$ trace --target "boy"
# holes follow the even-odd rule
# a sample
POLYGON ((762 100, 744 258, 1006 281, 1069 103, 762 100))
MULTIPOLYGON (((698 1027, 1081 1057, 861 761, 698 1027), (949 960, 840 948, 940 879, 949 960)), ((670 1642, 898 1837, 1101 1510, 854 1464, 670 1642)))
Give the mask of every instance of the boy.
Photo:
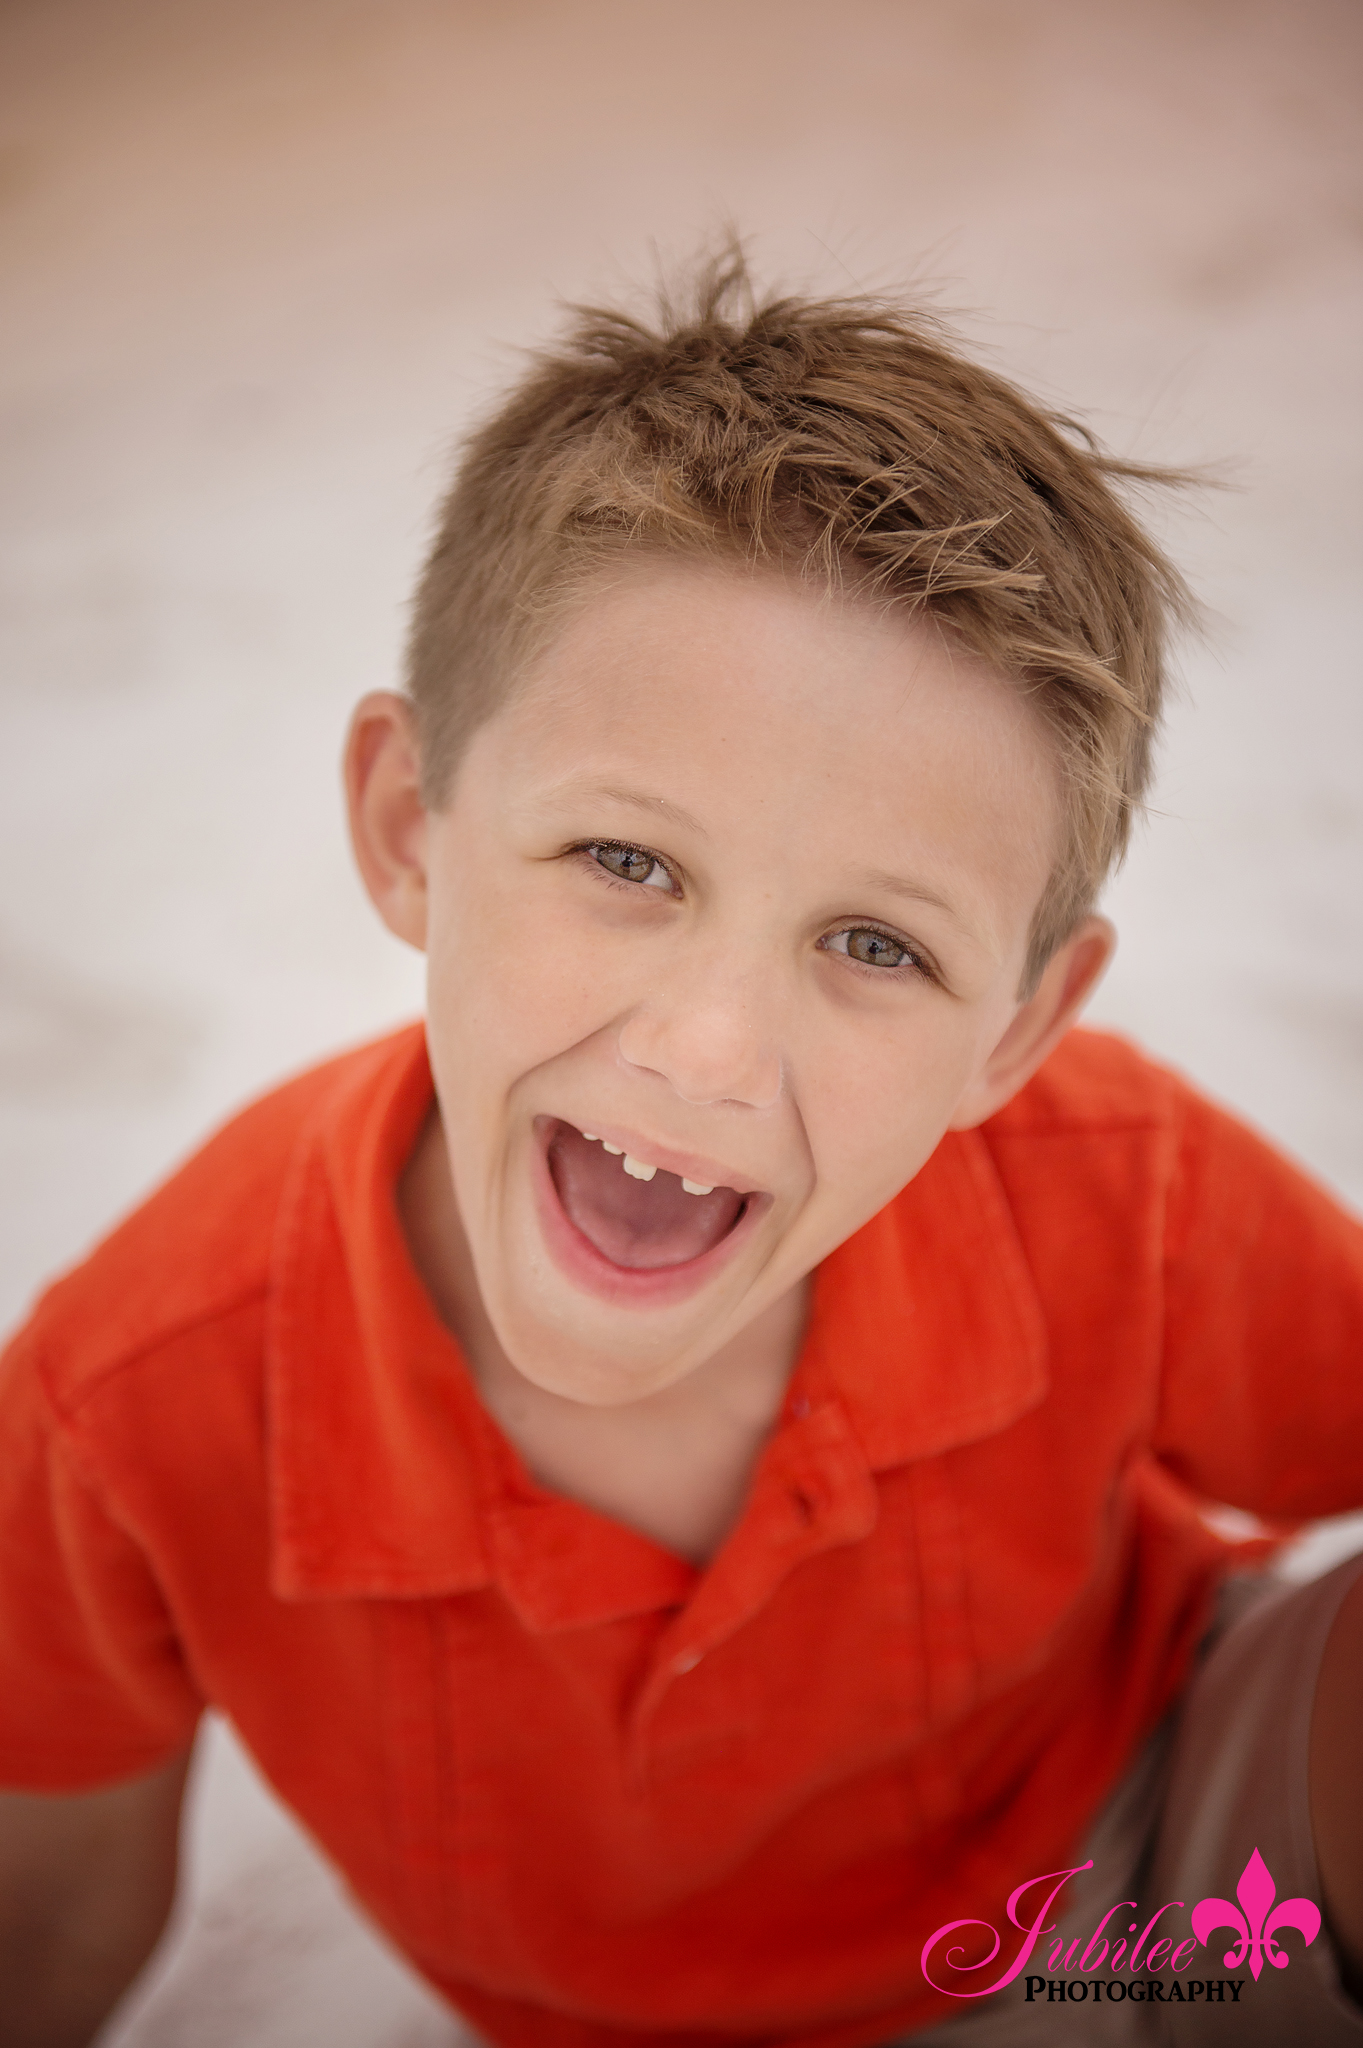
MULTIPOLYGON (((1286 1522, 1363 1502, 1363 1240, 1324 1196, 1230 1120, 1120 1042, 1068 1033, 1114 939, 1093 907, 1146 783, 1168 622, 1185 602, 1113 486, 1144 473, 1097 454, 930 324, 883 307, 788 300, 745 309, 741 266, 721 265, 688 316, 585 315, 471 443, 417 599, 408 696, 358 709, 346 764, 358 865, 387 923, 426 949, 425 1024, 290 1082, 235 1121, 40 1305, 1 1381, 0 1778, 5 2040, 85 2041, 156 1939, 172 1890, 183 1761, 204 1704, 227 1715, 369 1910, 427 1976, 493 2041, 960 2043, 1057 2038, 1013 1967, 1030 1882, 1092 1861, 1125 1909, 1152 1857, 1163 1898, 1231 1893, 1245 1826, 1293 1905, 1327 1908, 1328 1930, 1235 2011, 1236 2040, 1359 2038, 1340 1974, 1363 1964, 1363 1601, 1355 1572, 1232 1629, 1191 1686, 1196 1650, 1230 1566, 1200 1511, 1220 1500, 1286 1522), (1174 1792, 1148 1738, 1175 1700, 1185 1704, 1174 1792), (1265 1733, 1282 1783, 1234 1764, 1265 1733)), ((1065 2019, 1074 2039, 1146 2039, 1161 2010, 1132 1996, 1065 2019)))

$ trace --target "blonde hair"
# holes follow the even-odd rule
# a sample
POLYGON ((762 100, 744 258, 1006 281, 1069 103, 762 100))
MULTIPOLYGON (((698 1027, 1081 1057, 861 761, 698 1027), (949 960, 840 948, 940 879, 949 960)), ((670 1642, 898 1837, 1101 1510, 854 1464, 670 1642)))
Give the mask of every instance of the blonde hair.
POLYGON ((1193 612, 1185 583, 1121 499, 1118 484, 1182 483, 1182 474, 1108 456, 1080 424, 1037 406, 1009 382, 964 355, 934 314, 873 298, 757 297, 740 249, 731 245, 699 271, 687 295, 661 294, 652 323, 609 309, 574 307, 570 325, 467 444, 416 597, 407 668, 429 804, 443 801, 465 740, 504 697, 569 600, 605 562, 629 550, 764 562, 863 597, 924 612, 1026 693, 1054 738, 1066 792, 1064 845, 1032 924, 1025 989, 1086 912, 1123 851, 1148 782, 1172 627, 1193 612))

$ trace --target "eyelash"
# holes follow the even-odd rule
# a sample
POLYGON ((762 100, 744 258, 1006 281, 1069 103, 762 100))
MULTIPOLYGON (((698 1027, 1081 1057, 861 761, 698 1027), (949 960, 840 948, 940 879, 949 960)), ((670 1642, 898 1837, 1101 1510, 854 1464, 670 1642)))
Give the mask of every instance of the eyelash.
MULTIPOLYGON (((878 966, 855 960, 848 954, 842 954, 850 966, 864 976, 883 981, 887 978, 920 980, 935 984, 939 978, 925 956, 904 937, 888 928, 862 921, 852 925, 841 927, 827 938, 849 937, 854 933, 865 932, 881 938, 905 955, 904 961, 894 967, 878 966)), ((820 944, 824 951, 835 951, 822 940, 820 944)))
POLYGON ((678 893, 677 878, 671 865, 653 850, 630 842, 604 841, 581 842, 569 851, 587 856, 596 872, 609 885, 627 890, 650 889, 662 894, 655 884, 614 874, 597 856, 604 852, 633 856, 647 860, 663 871, 669 878, 672 895, 678 893))
MULTIPOLYGON (((936 984, 938 976, 930 964, 906 938, 891 929, 865 920, 828 934, 828 938, 848 937, 857 932, 873 933, 905 954, 905 961, 894 967, 877 966, 858 961, 844 953, 848 966, 863 977, 880 981, 914 979, 936 984)), ((597 856, 603 852, 631 855, 650 861, 668 876, 672 886, 670 892, 674 897, 678 892, 676 876, 671 864, 653 850, 630 842, 596 840, 578 843, 568 850, 587 857, 597 875, 609 886, 631 891, 656 888, 655 883, 637 881, 612 873, 597 856)), ((821 950, 834 951, 821 939, 821 950)))

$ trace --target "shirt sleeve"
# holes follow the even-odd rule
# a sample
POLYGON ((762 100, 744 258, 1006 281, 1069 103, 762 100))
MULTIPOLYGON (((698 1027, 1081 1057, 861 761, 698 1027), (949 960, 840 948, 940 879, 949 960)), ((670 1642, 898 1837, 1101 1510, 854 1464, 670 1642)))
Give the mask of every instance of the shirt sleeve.
POLYGON ((31 1344, 20 1337, 0 1363, 0 1787, 55 1791, 84 1789, 146 1773, 189 1745, 203 1704, 186 1670, 168 1610, 142 1551, 81 1471, 47 1399, 31 1344))
POLYGON ((1154 1449, 1173 1472, 1201 1496, 1272 1519, 1297 1520, 1363 1508, 1363 1228, 1334 1199, 1252 1132, 1180 1084, 1178 1145, 1166 1225, 1166 1324, 1163 1380, 1154 1449))

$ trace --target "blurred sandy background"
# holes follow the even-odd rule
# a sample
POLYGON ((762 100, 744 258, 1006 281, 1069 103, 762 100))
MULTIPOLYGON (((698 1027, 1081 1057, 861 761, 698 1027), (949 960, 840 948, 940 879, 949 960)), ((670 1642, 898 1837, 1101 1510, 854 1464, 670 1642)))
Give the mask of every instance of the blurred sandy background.
MULTIPOLYGON (((553 299, 619 290, 732 216, 767 276, 837 288, 921 280, 1005 370, 1082 412, 1117 449, 1161 460, 1226 462, 1235 487, 1161 520, 1210 610, 1210 643, 1189 653, 1153 819, 1111 898, 1124 949, 1096 1007, 1275 1135, 1341 1191, 1363 1199, 1363 761, 1356 568, 1362 531, 1360 11, 1343 0, 849 1, 775 0, 233 0, 9 0, 0 10, 3 93, 3 744, 0 748, 0 1321, 229 1108, 285 1070, 413 1011, 421 977, 361 901, 343 844, 334 765, 351 701, 396 677, 405 599, 457 433, 550 322, 553 299)), ((216 1727, 198 1774, 188 1907, 154 1984, 109 2036, 124 2048, 420 2048, 453 2038, 433 2004, 348 1916, 337 1891, 216 1727)))

